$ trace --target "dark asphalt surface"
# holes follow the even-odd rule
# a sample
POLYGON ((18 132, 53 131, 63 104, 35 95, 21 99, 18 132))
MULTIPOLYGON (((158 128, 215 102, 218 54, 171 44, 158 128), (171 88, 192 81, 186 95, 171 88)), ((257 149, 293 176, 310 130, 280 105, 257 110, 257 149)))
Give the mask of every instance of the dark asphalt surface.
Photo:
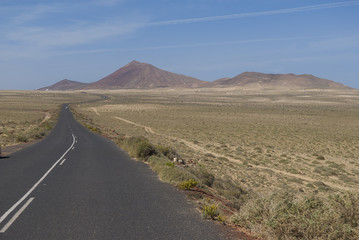
POLYGON ((0 239, 101 239, 221 239, 220 226, 202 219, 200 215, 186 199, 184 194, 168 184, 160 182, 146 164, 132 160, 112 142, 102 137, 92 133, 75 121, 70 111, 64 106, 61 111, 58 123, 50 134, 42 141, 0 160, 0 239), (9 213, 9 209, 22 198, 24 199, 9 213), (27 195, 25 195, 37 183, 37 187, 27 195), (38 181, 47 173, 49 174, 40 182, 38 181), (68 150, 67 154, 61 159, 62 155, 68 150), (11 225, 7 223, 16 218, 11 225))

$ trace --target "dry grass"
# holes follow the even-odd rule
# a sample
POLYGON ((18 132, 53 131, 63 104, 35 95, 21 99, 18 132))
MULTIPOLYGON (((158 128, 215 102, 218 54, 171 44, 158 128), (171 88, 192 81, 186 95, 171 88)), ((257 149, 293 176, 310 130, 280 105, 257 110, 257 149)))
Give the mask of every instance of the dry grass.
POLYGON ((122 91, 106 92, 110 100, 104 103, 84 104, 75 107, 76 111, 89 117, 97 127, 112 135, 144 136, 155 144, 162 144, 170 146, 186 159, 193 160, 195 164, 203 165, 216 175, 221 176, 225 175, 245 188, 260 191, 271 189, 292 189, 296 191, 312 192, 325 190, 312 184, 320 181, 332 188, 351 189, 356 187, 359 182, 358 174, 359 140, 357 133, 359 129, 359 92, 311 91, 277 92, 273 91, 260 92, 233 90, 233 89, 217 91, 204 89, 200 90, 122 91))
POLYGON ((359 200, 357 194, 347 195, 347 190, 358 192, 359 176, 359 91, 265 91, 259 92, 236 89, 202 89, 200 90, 134 90, 101 92, 109 97, 107 101, 73 106, 82 120, 100 129, 105 134, 114 139, 135 136, 144 136, 155 145, 164 145, 176 150, 186 163, 186 168, 173 168, 168 163, 157 160, 151 163, 162 179, 173 183, 182 178, 185 174, 190 173, 207 193, 222 212, 229 216, 236 212, 236 220, 240 225, 249 227, 259 235, 275 239, 356 239, 359 235, 358 223, 359 213, 358 208, 359 200), (250 203, 264 200, 269 207, 272 215, 264 216, 261 221, 254 223, 251 214, 261 214, 264 209, 250 203), (342 215, 336 213, 341 209, 352 217, 354 223, 344 224, 342 215), (352 197, 347 208, 340 202, 346 202, 346 196, 352 197), (321 204, 315 206, 307 205, 309 199, 321 204), (328 201, 339 192, 338 202, 328 201), (270 196, 262 200, 259 196, 270 196), (318 228, 323 225, 329 228, 318 228))
POLYGON ((81 102, 87 100, 97 99, 99 97, 85 93, 79 94, 59 92, 26 91, 0 91, 0 146, 6 146, 15 145, 19 143, 29 142, 43 138, 52 128, 56 121, 58 112, 61 104, 68 102, 81 102))
POLYGON ((308 196, 296 196, 287 192, 275 192, 268 194, 258 195, 254 197, 244 205, 239 213, 232 216, 232 221, 237 222, 251 229, 255 229, 258 234, 265 239, 331 239, 336 240, 340 239, 347 240, 351 239, 356 240, 359 236, 358 222, 359 218, 359 197, 358 193, 349 192, 342 194, 332 194, 326 199, 314 195, 308 196))
MULTIPOLYGON (((115 140, 122 139, 124 144, 134 136, 142 136, 149 140, 148 144, 156 148, 155 155, 145 158, 161 179, 176 185, 193 178, 212 200, 202 200, 201 206, 218 206, 218 221, 226 218, 221 214, 233 214, 236 221, 251 228, 259 234, 268 238, 282 236, 287 239, 313 238, 354 239, 359 235, 358 224, 359 215, 358 206, 359 201, 357 193, 339 193, 348 190, 358 193, 359 173, 359 91, 264 91, 260 92, 231 89, 172 90, 142 90, 105 91, 99 93, 109 97, 100 101, 83 102, 98 99, 97 92, 84 93, 74 92, 4 91, 0 92, 0 145, 10 145, 42 138, 49 131, 56 121, 56 115, 61 104, 71 102, 78 119, 85 123, 89 129, 106 135, 115 140), (164 155, 170 158, 175 156, 184 160, 185 166, 171 163, 164 155), (253 202, 264 203, 263 207, 258 208, 253 202), (261 215, 267 205, 268 215, 261 215), (332 230, 316 227, 329 226, 332 230), (253 216, 261 218, 256 223, 253 216), (341 226, 334 230, 330 226, 341 226), (311 233, 304 229, 314 229, 311 233), (323 211, 327 214, 316 214, 323 211)), ((129 149, 134 145, 128 144, 129 149)))

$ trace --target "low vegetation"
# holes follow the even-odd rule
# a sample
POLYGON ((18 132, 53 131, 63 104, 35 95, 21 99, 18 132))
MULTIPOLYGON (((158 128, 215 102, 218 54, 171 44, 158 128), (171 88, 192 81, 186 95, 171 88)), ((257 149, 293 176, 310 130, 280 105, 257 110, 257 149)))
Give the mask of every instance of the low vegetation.
POLYGON ((98 127, 87 124, 84 124, 84 126, 92 132, 99 134, 101 134, 101 131, 98 127))
POLYGON ((84 101, 98 99, 96 95, 84 93, 75 93, 0 91, 0 146, 4 147, 28 142, 43 138, 54 127, 62 102, 80 102, 71 106, 77 119, 93 132, 107 136, 115 141, 133 157, 149 164, 162 180, 184 189, 191 198, 195 199, 204 217, 229 224, 233 224, 248 228, 255 234, 266 239, 359 239, 359 197, 358 193, 359 175, 359 94, 355 91, 344 92, 332 91, 255 92, 251 91, 244 92, 238 89, 199 89, 174 91, 166 90, 104 92, 109 97, 101 101, 88 103, 84 101))
POLYGON ((358 193, 348 192, 342 193, 330 194, 328 200, 316 195, 300 196, 287 192, 276 192, 263 195, 257 195, 245 203, 238 214, 232 216, 232 221, 248 228, 253 229, 262 237, 266 239, 280 239, 284 238, 289 239, 355 239, 359 239, 358 219, 359 221, 359 197, 358 193))
POLYGON ((190 197, 196 200, 205 217, 229 224, 234 224, 250 228, 256 235, 269 239, 357 239, 359 230, 357 214, 359 174, 359 139, 356 133, 359 129, 359 94, 354 91, 343 92, 333 91, 296 91, 288 92, 268 91, 258 92, 235 89, 199 89, 195 90, 158 90, 144 91, 130 90, 114 92, 103 92, 110 97, 105 103, 87 104, 72 107, 78 115, 100 129, 104 135, 113 139, 133 157, 147 162, 162 180, 185 189, 190 197))
POLYGON ((157 173, 158 173, 159 178, 164 181, 172 184, 176 186, 180 185, 181 183, 190 180, 188 179, 193 179, 195 176, 182 167, 174 164, 164 157, 158 156, 153 156, 149 158, 147 162, 149 163, 151 168, 157 173))
POLYGON ((0 91, 0 144, 5 155, 10 153, 6 147, 24 143, 32 142, 41 139, 47 135, 54 126, 56 124, 61 105, 65 102, 80 102, 97 98, 99 97, 84 93, 66 93, 54 92, 32 91, 0 91))
POLYGON ((189 179, 189 180, 181 182, 179 185, 179 188, 184 190, 188 190, 193 188, 197 186, 198 182, 199 181, 195 181, 194 179, 189 179))
POLYGON ((158 155, 159 151, 156 149, 154 145, 149 142, 147 138, 141 137, 130 137, 128 138, 123 138, 119 139, 117 143, 125 150, 129 153, 131 157, 137 158, 146 161, 148 160, 148 158, 154 155, 158 155))
POLYGON ((205 218, 209 218, 213 220, 215 220, 219 215, 219 213, 217 209, 218 209, 218 206, 214 204, 210 205, 204 205, 203 208, 203 214, 205 218))

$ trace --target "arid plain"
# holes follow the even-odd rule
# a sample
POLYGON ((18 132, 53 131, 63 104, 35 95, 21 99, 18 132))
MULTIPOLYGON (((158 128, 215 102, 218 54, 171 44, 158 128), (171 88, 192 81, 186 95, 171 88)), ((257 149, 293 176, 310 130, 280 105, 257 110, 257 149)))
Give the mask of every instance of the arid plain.
MULTIPOLYGON (((185 164, 182 168, 196 176, 206 194, 193 197, 203 213, 220 222, 234 223, 239 226, 251 229, 256 236, 266 239, 278 239, 282 237, 289 239, 354 239, 359 236, 357 225, 359 209, 358 189, 359 179, 359 138, 357 134, 359 127, 359 91, 313 90, 280 91, 276 90, 253 91, 236 88, 182 90, 174 89, 106 91, 99 93, 109 97, 106 101, 89 104, 81 104, 73 105, 73 109, 80 114, 88 126, 93 125, 114 140, 134 136, 143 136, 155 145, 168 146, 173 149, 183 158, 185 164)), ((172 174, 154 164, 152 159, 150 164, 163 180, 176 185, 179 178, 177 172, 172 174)))
MULTIPOLYGON (((26 142, 38 139, 45 135, 56 121, 57 112, 61 103, 70 102, 77 119, 89 128, 101 133, 116 142, 120 139, 136 136, 146 137, 152 144, 172 148, 185 164, 175 164, 175 168, 184 169, 195 177, 201 172, 213 177, 210 184, 199 184, 211 197, 197 196, 196 200, 201 208, 211 203, 217 206, 221 217, 216 219, 221 222, 232 222, 252 230, 257 236, 276 239, 280 234, 290 239, 309 239, 314 236, 322 240, 325 229, 318 230, 309 237, 303 236, 298 229, 298 237, 279 223, 281 229, 260 221, 254 223, 245 218, 251 215, 250 202, 257 202, 262 195, 275 200, 273 193, 289 195, 298 203, 303 199, 320 199, 324 203, 339 192, 345 201, 347 193, 357 197, 359 177, 359 92, 355 90, 344 91, 334 90, 297 90, 293 91, 265 90, 244 90, 238 87, 226 88, 127 90, 74 92, 27 92, 15 91, 0 92, 1 100, 1 145, 12 145, 18 142, 26 142)), ((353 225, 349 235, 341 235, 343 239, 355 239, 359 229, 353 225)), ((354 198, 352 204, 355 212, 359 209, 358 200, 354 198)), ((330 235, 333 240, 339 235, 330 235)), ((345 230, 335 229, 336 233, 345 230)))
POLYGON ((156 144, 168 145, 176 149, 183 158, 197 164, 202 164, 219 176, 225 176, 245 187, 260 190, 266 190, 274 188, 288 188, 306 191, 320 191, 322 187, 314 185, 319 181, 334 189, 355 189, 359 181, 359 140, 359 96, 357 91, 335 91, 246 91, 233 88, 229 89, 173 90, 140 90, 108 91, 100 93, 109 96, 108 100, 95 103, 73 105, 75 110, 91 119, 95 125, 107 133, 134 136, 144 136, 156 144))
POLYGON ((98 98, 97 96, 85 94, 86 93, 77 94, 62 92, 57 92, 25 91, 0 91, 0 144, 3 148, 3 152, 12 151, 10 148, 17 145, 26 143, 41 139, 48 133, 56 122, 61 104, 69 102, 78 102, 87 101, 98 98))

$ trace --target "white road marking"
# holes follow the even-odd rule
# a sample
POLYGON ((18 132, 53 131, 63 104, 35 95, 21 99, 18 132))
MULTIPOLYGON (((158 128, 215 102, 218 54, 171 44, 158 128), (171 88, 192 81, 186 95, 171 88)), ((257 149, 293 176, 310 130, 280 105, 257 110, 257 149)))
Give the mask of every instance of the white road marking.
POLYGON ((15 208, 23 202, 36 188, 48 175, 56 166, 65 156, 72 148, 74 146, 75 142, 75 137, 73 133, 72 135, 73 139, 73 143, 72 144, 67 150, 52 166, 35 184, 24 196, 20 199, 7 211, 2 215, 0 219, 0 223, 2 223, 5 219, 11 212, 15 210, 15 208))
POLYGON ((0 231, 0 233, 2 233, 6 232, 6 231, 16 220, 20 215, 28 206, 34 199, 35 198, 30 198, 16 213, 9 221, 0 231))
POLYGON ((61 166, 66 160, 67 159, 63 159, 61 163, 59 165, 61 166))

